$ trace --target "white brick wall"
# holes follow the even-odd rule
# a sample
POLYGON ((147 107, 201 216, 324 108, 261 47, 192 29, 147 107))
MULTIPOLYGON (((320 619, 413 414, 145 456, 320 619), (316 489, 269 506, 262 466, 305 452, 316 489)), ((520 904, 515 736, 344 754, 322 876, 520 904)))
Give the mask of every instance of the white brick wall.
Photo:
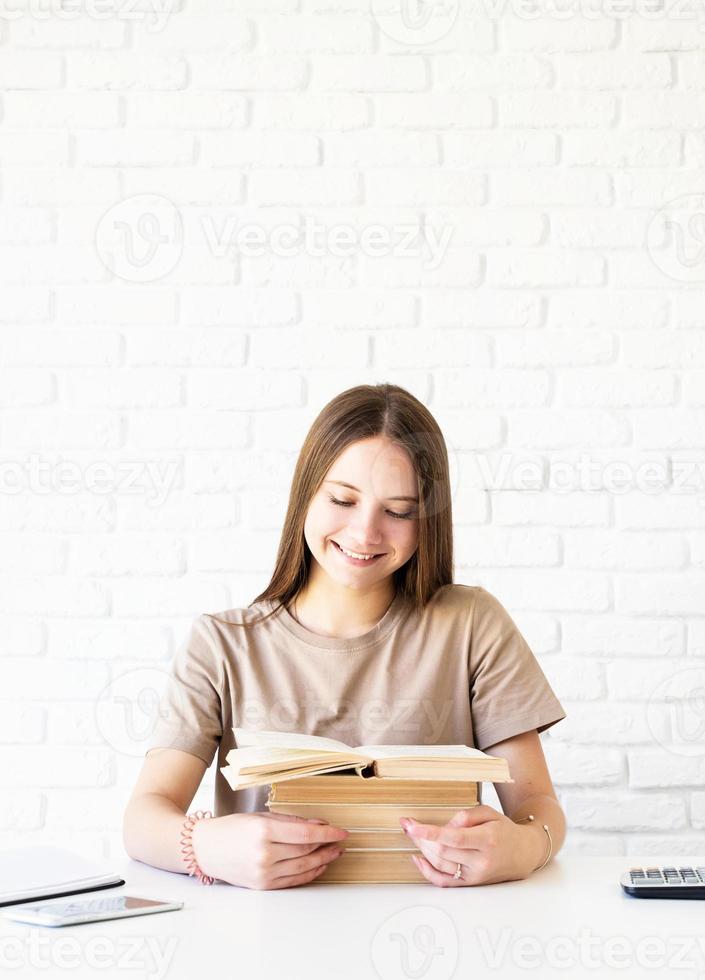
MULTIPOLYGON (((298 446, 315 414, 336 393, 359 382, 397 381, 427 403, 447 435, 453 475, 457 581, 485 585, 511 610, 569 713, 543 738, 571 829, 566 848, 588 854, 687 853, 700 849, 705 817, 705 286, 703 168, 705 30, 695 11, 602 13, 522 17, 520 3, 467 2, 444 31, 432 21, 410 36, 362 0, 281 0, 159 5, 75 5, 62 17, 28 1, 0 24, 0 843, 62 839, 109 857, 120 853, 120 815, 136 774, 164 671, 194 614, 249 603, 268 581, 298 446), (316 231, 290 247, 291 225, 316 231)), ((194 804, 209 805, 212 770, 194 804)))

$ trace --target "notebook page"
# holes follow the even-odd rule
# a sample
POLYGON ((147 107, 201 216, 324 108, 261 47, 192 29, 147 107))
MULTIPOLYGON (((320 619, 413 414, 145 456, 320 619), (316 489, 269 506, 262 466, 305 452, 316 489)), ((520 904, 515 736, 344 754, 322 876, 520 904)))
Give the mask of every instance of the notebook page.
POLYGON ((0 852, 0 902, 4 896, 11 897, 19 893, 87 880, 117 878, 105 866, 72 852, 47 845, 36 845, 0 852))

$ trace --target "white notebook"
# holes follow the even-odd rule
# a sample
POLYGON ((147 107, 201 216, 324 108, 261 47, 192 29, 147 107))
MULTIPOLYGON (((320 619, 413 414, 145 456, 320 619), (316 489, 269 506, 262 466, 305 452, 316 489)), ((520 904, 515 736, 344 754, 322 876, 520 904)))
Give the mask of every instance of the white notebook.
POLYGON ((34 845, 0 852, 0 906, 73 894, 123 885, 124 881, 120 876, 107 870, 97 862, 70 851, 47 845, 34 845))

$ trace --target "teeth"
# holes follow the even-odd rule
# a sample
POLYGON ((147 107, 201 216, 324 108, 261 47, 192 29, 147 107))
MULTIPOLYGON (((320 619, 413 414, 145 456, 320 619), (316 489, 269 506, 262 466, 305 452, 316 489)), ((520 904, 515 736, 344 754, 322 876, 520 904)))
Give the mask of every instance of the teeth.
POLYGON ((345 550, 345 549, 338 545, 341 551, 345 554, 349 556, 357 559, 370 560, 375 555, 365 555, 359 554, 345 550))

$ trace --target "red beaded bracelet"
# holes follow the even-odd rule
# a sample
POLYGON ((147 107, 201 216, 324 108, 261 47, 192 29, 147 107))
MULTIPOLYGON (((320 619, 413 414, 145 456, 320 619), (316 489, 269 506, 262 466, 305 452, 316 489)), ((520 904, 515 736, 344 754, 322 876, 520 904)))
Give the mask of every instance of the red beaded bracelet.
POLYGON ((196 860, 193 849, 192 840, 192 834, 193 828, 196 822, 202 819, 213 818, 212 812, 199 810, 194 813, 187 816, 181 832, 181 851, 187 866, 189 876, 195 876, 203 885, 213 885, 215 878, 205 874, 200 868, 196 860))

